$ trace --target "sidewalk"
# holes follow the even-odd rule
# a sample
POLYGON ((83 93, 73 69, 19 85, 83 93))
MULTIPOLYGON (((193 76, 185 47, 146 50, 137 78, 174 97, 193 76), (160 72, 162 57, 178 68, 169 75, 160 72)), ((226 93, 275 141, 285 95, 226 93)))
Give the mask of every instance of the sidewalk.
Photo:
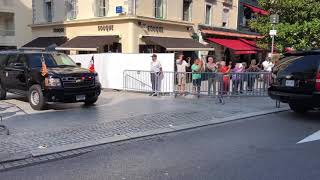
MULTIPOLYGON (((26 102, 21 102, 13 99, 0 102, 0 108, 5 107, 10 107, 15 114, 7 116, 4 123, 11 130, 9 136, 0 133, 0 171, 2 162, 41 156, 87 147, 152 135, 170 132, 219 123, 236 120, 244 118, 287 110, 287 106, 282 105, 280 109, 276 109, 275 102, 266 97, 248 98, 227 98, 224 105, 218 104, 216 99, 206 98, 194 99, 190 99, 166 97, 152 97, 142 94, 137 94, 118 92, 104 92, 101 97, 96 107, 86 108, 78 104, 74 105, 54 105, 51 110, 40 112, 33 111, 26 102), (14 104, 18 105, 19 107, 12 106, 14 104)), ((9 113, 4 110, 0 113, 9 113)))

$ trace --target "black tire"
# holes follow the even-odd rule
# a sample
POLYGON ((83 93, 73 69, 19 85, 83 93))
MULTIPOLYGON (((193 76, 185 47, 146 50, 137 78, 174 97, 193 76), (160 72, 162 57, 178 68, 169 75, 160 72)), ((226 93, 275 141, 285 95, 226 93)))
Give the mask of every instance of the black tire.
POLYGON ((7 93, 5 87, 4 89, 1 83, 0 84, 0 100, 5 100, 6 98, 7 93))
POLYGON ((293 103, 289 103, 289 105, 292 111, 293 110, 295 113, 302 114, 306 113, 311 109, 309 108, 302 104, 302 105, 295 104, 293 103))
POLYGON ((47 101, 43 95, 43 93, 40 85, 34 85, 30 87, 28 95, 28 99, 31 107, 35 110, 41 110, 45 109, 47 101))
POLYGON ((85 101, 85 105, 88 106, 90 106, 96 103, 98 99, 98 97, 94 97, 96 98, 92 98, 85 101))

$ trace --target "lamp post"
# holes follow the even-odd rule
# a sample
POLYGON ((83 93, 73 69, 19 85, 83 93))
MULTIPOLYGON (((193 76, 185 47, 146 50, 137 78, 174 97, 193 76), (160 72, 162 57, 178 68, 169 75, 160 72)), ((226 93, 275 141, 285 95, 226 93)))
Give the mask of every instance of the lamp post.
POLYGON ((275 37, 277 33, 277 30, 275 30, 275 25, 279 23, 279 16, 278 14, 274 14, 270 16, 270 20, 272 24, 272 30, 270 30, 270 36, 272 37, 272 41, 271 54, 272 56, 274 53, 274 45, 275 37))

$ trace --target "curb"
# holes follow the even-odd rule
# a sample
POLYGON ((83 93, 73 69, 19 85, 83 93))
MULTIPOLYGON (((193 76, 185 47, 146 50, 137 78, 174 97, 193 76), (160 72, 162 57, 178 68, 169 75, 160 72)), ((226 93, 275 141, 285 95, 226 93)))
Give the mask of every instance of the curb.
POLYGON ((22 167, 44 163, 49 161, 53 161, 69 157, 73 157, 96 150, 103 148, 104 147, 98 147, 105 145, 113 143, 131 140, 151 136, 159 135, 169 133, 177 132, 191 129, 195 129, 201 127, 226 123, 254 117, 266 115, 276 113, 284 112, 289 110, 289 108, 279 108, 277 109, 267 110, 239 115, 222 118, 213 119, 211 120, 177 126, 171 126, 164 128, 158 129, 142 132, 122 135, 85 142, 50 148, 33 150, 31 152, 32 157, 16 161, 7 162, 3 163, 0 162, 0 172, 22 167))

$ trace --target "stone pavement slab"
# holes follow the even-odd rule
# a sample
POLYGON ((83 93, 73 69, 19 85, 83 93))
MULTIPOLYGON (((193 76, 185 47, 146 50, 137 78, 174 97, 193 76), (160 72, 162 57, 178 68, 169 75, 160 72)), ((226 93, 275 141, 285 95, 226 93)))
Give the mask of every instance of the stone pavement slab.
POLYGON ((288 110, 287 105, 280 109, 275 108, 275 102, 266 97, 244 98, 227 98, 224 105, 217 104, 215 99, 210 98, 190 99, 166 97, 152 97, 142 94, 137 94, 118 92, 107 92, 102 94, 96 106, 89 108, 84 107, 80 104, 73 104, 69 105, 63 104, 52 105, 49 110, 40 112, 32 111, 27 103, 15 99, 11 99, 0 102, 0 107, 6 107, 15 108, 19 114, 6 118, 5 123, 10 129, 11 135, 9 136, 0 135, 0 162, 8 161, 30 156, 34 157, 88 147, 135 138, 152 135, 159 134, 224 122, 281 111, 288 110), (13 155, 21 155, 16 157, 13 155))

